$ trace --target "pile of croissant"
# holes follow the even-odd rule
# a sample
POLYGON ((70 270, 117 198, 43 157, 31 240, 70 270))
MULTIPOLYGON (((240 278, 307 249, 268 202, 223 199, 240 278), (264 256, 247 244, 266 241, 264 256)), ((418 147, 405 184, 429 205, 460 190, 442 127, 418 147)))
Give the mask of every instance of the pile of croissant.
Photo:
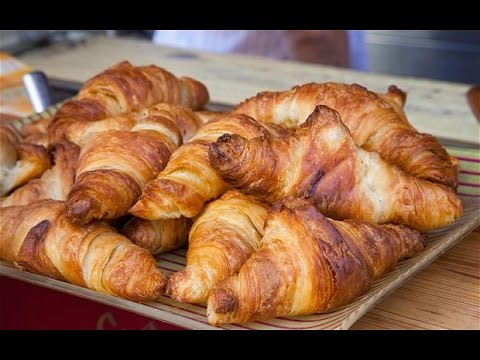
POLYGON ((238 105, 231 113, 216 113, 203 110, 210 97, 205 85, 189 77, 177 77, 159 66, 135 66, 122 61, 90 79, 75 98, 62 105, 52 118, 35 122, 20 131, 8 126, 0 126, 0 258, 14 264, 19 269, 34 272, 101 292, 140 302, 155 301, 163 294, 181 302, 208 304, 208 319, 211 324, 238 323, 280 316, 302 315, 330 311, 365 293, 376 279, 395 267, 398 261, 422 251, 425 245, 421 232, 445 226, 462 215, 462 202, 456 194, 458 164, 431 135, 419 133, 408 121, 403 109, 407 94, 392 85, 385 94, 374 93, 361 86, 336 83, 306 84, 281 92, 262 92, 238 105), (188 244, 187 267, 167 278, 157 266, 154 256, 188 244))

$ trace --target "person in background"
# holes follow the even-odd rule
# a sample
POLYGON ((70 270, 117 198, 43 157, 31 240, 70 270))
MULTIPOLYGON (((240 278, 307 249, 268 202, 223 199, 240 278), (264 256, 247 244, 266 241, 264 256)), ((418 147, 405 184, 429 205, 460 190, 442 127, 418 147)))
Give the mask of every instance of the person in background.
POLYGON ((349 67, 361 70, 368 70, 368 64, 362 30, 154 30, 153 41, 156 44, 180 48, 213 52, 246 54, 270 57, 277 59, 303 61, 341 67, 349 67))

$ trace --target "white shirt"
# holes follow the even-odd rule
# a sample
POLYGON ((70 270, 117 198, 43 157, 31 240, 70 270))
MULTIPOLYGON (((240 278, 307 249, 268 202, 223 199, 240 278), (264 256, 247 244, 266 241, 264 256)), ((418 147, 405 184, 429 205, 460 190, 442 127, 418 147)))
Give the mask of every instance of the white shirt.
MULTIPOLYGON (((190 49, 224 53, 230 52, 265 56, 278 59, 287 59, 289 56, 289 50, 285 40, 284 30, 155 30, 153 38, 153 42, 157 44, 186 49, 190 49)), ((352 68, 366 70, 368 66, 367 56, 364 41, 363 31, 353 30, 348 30, 349 38, 350 62, 352 68)))

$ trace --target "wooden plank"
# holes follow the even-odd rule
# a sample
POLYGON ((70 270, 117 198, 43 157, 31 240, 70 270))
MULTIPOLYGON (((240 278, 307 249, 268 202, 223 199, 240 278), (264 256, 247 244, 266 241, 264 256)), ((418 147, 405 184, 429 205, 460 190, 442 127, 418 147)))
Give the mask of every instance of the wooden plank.
POLYGON ((422 132, 428 132, 444 138, 479 143, 479 131, 478 124, 468 105, 466 94, 468 90, 467 85, 381 74, 374 74, 311 64, 288 61, 278 61, 260 57, 203 53, 156 46, 149 42, 132 39, 108 38, 96 37, 75 48, 61 47, 39 51, 22 56, 21 60, 36 69, 44 71, 50 76, 83 82, 90 77, 116 62, 127 59, 136 64, 148 64, 153 63, 164 67, 179 75, 189 75, 197 78, 207 84, 213 101, 234 104, 263 90, 283 90, 302 83, 332 81, 361 84, 375 91, 385 91, 390 84, 395 84, 408 92, 406 112, 411 122, 422 132))
POLYGON ((480 227, 428 267, 402 286, 353 325, 351 329, 480 329, 480 227))

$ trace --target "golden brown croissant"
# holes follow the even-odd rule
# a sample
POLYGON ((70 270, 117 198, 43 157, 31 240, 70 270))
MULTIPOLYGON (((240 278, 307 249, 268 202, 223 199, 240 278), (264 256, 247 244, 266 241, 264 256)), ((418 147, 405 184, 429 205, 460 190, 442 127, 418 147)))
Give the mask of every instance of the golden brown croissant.
POLYGON ((76 145, 63 141, 57 144, 54 149, 54 166, 44 172, 40 178, 31 180, 26 184, 16 190, 8 196, 4 198, 0 198, 0 207, 27 205, 31 204, 43 199, 64 200, 69 192, 73 184, 75 176, 75 168, 78 159, 79 149, 76 145))
POLYGON ((263 228, 267 213, 268 206, 253 197, 243 194, 236 190, 230 190, 219 199, 208 204, 194 222, 189 235, 189 246, 187 254, 187 266, 183 271, 172 274, 167 284, 167 295, 178 301, 194 303, 206 303, 209 294, 214 285, 226 278, 237 273, 243 264, 260 246, 260 240, 263 235, 263 228))
POLYGON ((42 146, 23 142, 19 142, 19 138, 12 136, 13 132, 5 126, 0 126, 0 196, 5 195, 13 189, 24 184, 30 180, 40 176, 46 170, 50 167, 50 156, 46 148, 42 146))
POLYGON ((202 108, 208 102, 209 96, 206 87, 201 83, 188 77, 178 78, 164 69, 153 65, 147 66, 132 66, 129 62, 125 61, 111 67, 87 81, 74 100, 66 103, 59 109, 48 128, 50 145, 54 144, 63 137, 71 124, 80 121, 94 121, 135 111, 163 102, 185 106, 194 109, 202 108))
POLYGON ((150 253, 155 255, 165 253, 180 247, 187 243, 188 239, 188 235, 191 223, 190 219, 183 217, 176 219, 170 219, 148 220, 132 217, 124 226, 121 232, 135 244, 143 248, 147 249, 150 253))
POLYGON ((261 92, 256 96, 245 101, 236 108, 235 112, 249 115, 260 121, 272 122, 292 127, 304 122, 317 105, 325 105, 338 111, 343 121, 350 131, 355 142, 366 150, 378 152, 384 159, 411 175, 453 187, 457 186, 457 168, 453 166, 446 151, 432 135, 419 133, 408 121, 403 110, 407 94, 392 85, 386 94, 377 94, 355 84, 351 85, 332 83, 317 84, 313 83, 294 87, 290 91, 280 92, 261 92))
MULTIPOLYGON (((16 147, 21 139, 21 135, 19 131, 11 124, 0 124, 0 168, 2 172, 1 174, 0 181, 3 185, 4 180, 3 179, 5 169, 9 168, 14 166, 17 161, 17 154, 16 147)), ((0 186, 0 196, 8 190, 2 190, 4 186, 0 186)))
POLYGON ((32 205, 0 208, 0 258, 15 264, 18 268, 52 277, 101 292, 136 301, 155 301, 162 293, 165 283, 165 279, 161 271, 156 265, 155 259, 145 250, 133 244, 127 239, 102 222, 93 222, 83 227, 79 227, 67 221, 63 213, 64 205, 61 201, 43 200, 32 205))
POLYGON ((79 121, 72 123, 64 133, 64 137, 69 141, 81 147, 85 146, 92 137, 99 133, 118 130, 119 131, 130 131, 138 122, 142 120, 142 112, 132 112, 124 115, 115 116, 96 121, 84 122, 79 121))
POLYGON ((261 138, 247 140, 237 135, 224 135, 211 145, 209 153, 211 164, 226 182, 247 192, 273 202, 289 195, 311 197, 322 212, 326 215, 336 219, 356 219, 377 223, 390 223, 403 224, 419 230, 429 230, 451 223, 462 214, 462 203, 453 190, 443 185, 429 182, 409 175, 384 161, 378 154, 366 151, 356 145, 336 111, 324 106, 318 106, 303 125, 297 128, 290 137, 276 138, 268 134, 261 138))
POLYGON ((304 315, 325 312, 350 302, 370 288, 374 280, 379 278, 386 272, 395 268, 397 261, 414 255, 423 249, 423 239, 419 233, 404 226, 392 225, 375 225, 353 220, 337 221, 329 219, 316 210, 308 201, 299 199, 288 199, 281 203, 275 204, 268 218, 260 249, 249 258, 236 276, 232 276, 221 282, 210 293, 207 312, 209 322, 213 324, 246 322, 280 316, 304 315))
POLYGON ((105 131, 91 134, 87 140, 81 151, 78 163, 75 183, 66 200, 66 215, 69 220, 75 223, 84 224, 94 219, 114 219, 127 214, 127 212, 139 197, 146 183, 154 178, 165 166, 173 150, 191 137, 201 125, 201 121, 189 109, 174 105, 166 104, 157 104, 141 112, 140 120, 136 123, 130 131, 105 131))
POLYGON ((287 132, 278 126, 274 125, 264 125, 245 115, 228 115, 219 116, 200 128, 196 135, 188 142, 174 152, 165 169, 160 173, 156 179, 148 183, 138 202, 134 205, 130 211, 135 216, 151 220, 185 217, 191 218, 197 215, 202 209, 207 201, 218 198, 229 188, 211 167, 208 157, 208 150, 209 144, 215 141, 220 136, 225 133, 238 134, 247 138, 257 137, 271 132, 278 135, 287 132))

